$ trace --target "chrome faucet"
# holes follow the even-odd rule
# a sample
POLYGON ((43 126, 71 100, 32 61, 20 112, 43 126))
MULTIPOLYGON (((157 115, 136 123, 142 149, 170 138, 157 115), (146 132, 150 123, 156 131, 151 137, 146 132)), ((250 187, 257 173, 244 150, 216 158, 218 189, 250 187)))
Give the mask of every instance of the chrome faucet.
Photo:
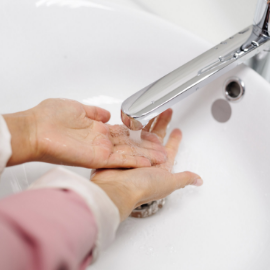
POLYGON ((187 63, 144 88, 128 98, 122 103, 121 112, 121 118, 123 123, 131 130, 140 130, 152 119, 184 98, 195 92, 235 67, 240 64, 245 63, 252 58, 251 65, 258 67, 258 61, 255 59, 261 59, 268 55, 270 51, 270 1, 266 0, 258 0, 253 24, 204 53, 187 63))

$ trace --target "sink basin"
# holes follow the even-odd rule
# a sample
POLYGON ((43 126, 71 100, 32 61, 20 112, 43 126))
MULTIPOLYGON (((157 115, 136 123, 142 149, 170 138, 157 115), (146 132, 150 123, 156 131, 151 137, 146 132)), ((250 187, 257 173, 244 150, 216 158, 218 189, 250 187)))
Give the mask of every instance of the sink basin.
MULTIPOLYGON (((132 269, 230 270, 269 269, 270 265, 270 168, 269 164, 270 142, 270 85, 253 71, 242 65, 176 105, 174 109, 174 114, 169 130, 179 126, 183 132, 183 140, 176 159, 175 172, 190 170, 200 174, 204 180, 204 184, 201 188, 190 187, 177 191, 168 197, 166 204, 156 215, 143 219, 129 218, 120 225, 115 241, 112 246, 100 255, 99 259, 90 269, 98 270, 111 268, 119 270, 132 269), (232 112, 230 119, 224 123, 217 122, 212 114, 213 103, 220 99, 224 100, 224 84, 231 76, 236 76, 244 82, 246 90, 242 99, 237 102, 228 102, 232 112)), ((0 13, 1 25, 5 25, 0 31, 2 41, 0 45, 1 88, 0 113, 7 113, 26 109, 49 97, 62 97, 75 99, 81 102, 101 106, 111 111, 112 115, 111 124, 121 124, 120 113, 121 101, 140 89, 205 51, 211 45, 184 30, 146 13, 134 11, 100 1, 76 0, 76 8, 72 5, 73 1, 52 1, 16 0, 12 2, 5 0, 0 13)), ((22 189, 52 167, 53 165, 34 162, 6 169, 1 179, 0 196, 5 196, 22 189)), ((90 176, 90 170, 80 168, 68 168, 86 177, 90 176)))
POLYGON ((113 246, 104 253, 93 269, 108 269, 110 265, 116 265, 116 269, 172 269, 199 270, 204 269, 211 270, 220 269, 224 270, 269 269, 270 261, 269 253, 270 249, 270 236, 269 232, 270 220, 270 171, 269 160, 270 146, 269 141, 270 129, 266 120, 269 114, 270 90, 269 84, 253 71, 243 65, 227 74, 204 89, 196 93, 174 107, 174 115, 170 128, 179 127, 183 132, 183 139, 176 159, 177 163, 173 169, 177 172, 188 170, 201 174, 205 184, 201 188, 190 187, 177 191, 170 195, 161 211, 149 218, 136 220, 131 218, 122 223, 113 246), (224 99, 223 86, 228 77, 236 75, 244 80, 246 87, 246 92, 242 100, 236 103, 231 103, 232 114, 230 120, 225 123, 219 123, 213 117, 211 111, 212 104, 217 100, 224 99), (116 259, 120 252, 123 260, 116 259))

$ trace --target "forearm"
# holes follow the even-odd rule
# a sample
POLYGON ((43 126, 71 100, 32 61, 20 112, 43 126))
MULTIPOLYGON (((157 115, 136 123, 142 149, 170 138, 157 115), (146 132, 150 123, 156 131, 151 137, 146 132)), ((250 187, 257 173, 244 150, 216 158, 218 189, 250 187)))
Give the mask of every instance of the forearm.
POLYGON ((30 110, 28 111, 20 112, 16 113, 3 115, 3 117, 6 122, 9 131, 11 136, 11 141, 12 155, 8 161, 7 166, 15 165, 35 160, 35 133, 33 132, 34 128, 34 117, 30 110))

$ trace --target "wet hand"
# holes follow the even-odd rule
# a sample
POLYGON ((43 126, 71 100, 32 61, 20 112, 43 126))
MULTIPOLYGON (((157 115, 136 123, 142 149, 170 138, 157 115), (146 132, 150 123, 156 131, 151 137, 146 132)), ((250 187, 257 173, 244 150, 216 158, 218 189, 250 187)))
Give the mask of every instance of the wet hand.
MULTIPOLYGON (((118 208, 120 213, 121 221, 128 217, 133 209, 143 204, 166 197, 175 190, 183 188, 187 185, 192 185, 199 186, 203 184, 202 179, 196 174, 189 172, 184 172, 173 174, 171 171, 178 149, 182 136, 181 130, 175 129, 171 134, 165 147, 168 157, 166 163, 148 168, 125 169, 103 170, 95 170, 92 172, 91 181, 100 186, 108 195, 118 208)), ((158 121, 152 131, 159 135, 160 142, 165 136, 166 132, 160 132, 162 126, 167 126, 169 120, 173 111, 169 110, 162 114, 159 118, 162 121, 158 121)), ((150 123, 146 129, 147 131, 150 127, 150 123)))
POLYGON ((129 133, 128 129, 123 126, 113 126, 105 124, 110 118, 110 113, 103 109, 96 107, 84 105, 74 100, 62 99, 49 99, 42 102, 37 106, 27 111, 4 116, 12 136, 12 144, 13 154, 7 165, 14 165, 29 161, 41 161, 50 163, 84 167, 89 168, 111 168, 120 167, 124 168, 139 167, 146 167, 151 165, 164 163, 167 159, 165 150, 157 136, 143 130, 142 137, 142 141, 139 145, 134 142, 128 137, 129 133))

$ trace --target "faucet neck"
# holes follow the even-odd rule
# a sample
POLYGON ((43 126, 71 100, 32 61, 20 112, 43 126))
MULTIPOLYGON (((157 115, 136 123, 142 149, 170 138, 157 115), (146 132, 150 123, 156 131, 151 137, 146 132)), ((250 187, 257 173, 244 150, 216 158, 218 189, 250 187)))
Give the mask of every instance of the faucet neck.
POLYGON ((254 46, 258 46, 263 43, 269 40, 270 38, 270 0, 258 0, 258 1, 254 18, 253 25, 253 30, 250 36, 246 42, 241 46, 241 50, 246 51, 251 50, 254 46))
POLYGON ((270 35, 270 21, 269 23, 270 17, 270 1, 268 0, 258 0, 258 1, 254 18, 254 25, 258 30, 259 33, 269 37, 270 35))

